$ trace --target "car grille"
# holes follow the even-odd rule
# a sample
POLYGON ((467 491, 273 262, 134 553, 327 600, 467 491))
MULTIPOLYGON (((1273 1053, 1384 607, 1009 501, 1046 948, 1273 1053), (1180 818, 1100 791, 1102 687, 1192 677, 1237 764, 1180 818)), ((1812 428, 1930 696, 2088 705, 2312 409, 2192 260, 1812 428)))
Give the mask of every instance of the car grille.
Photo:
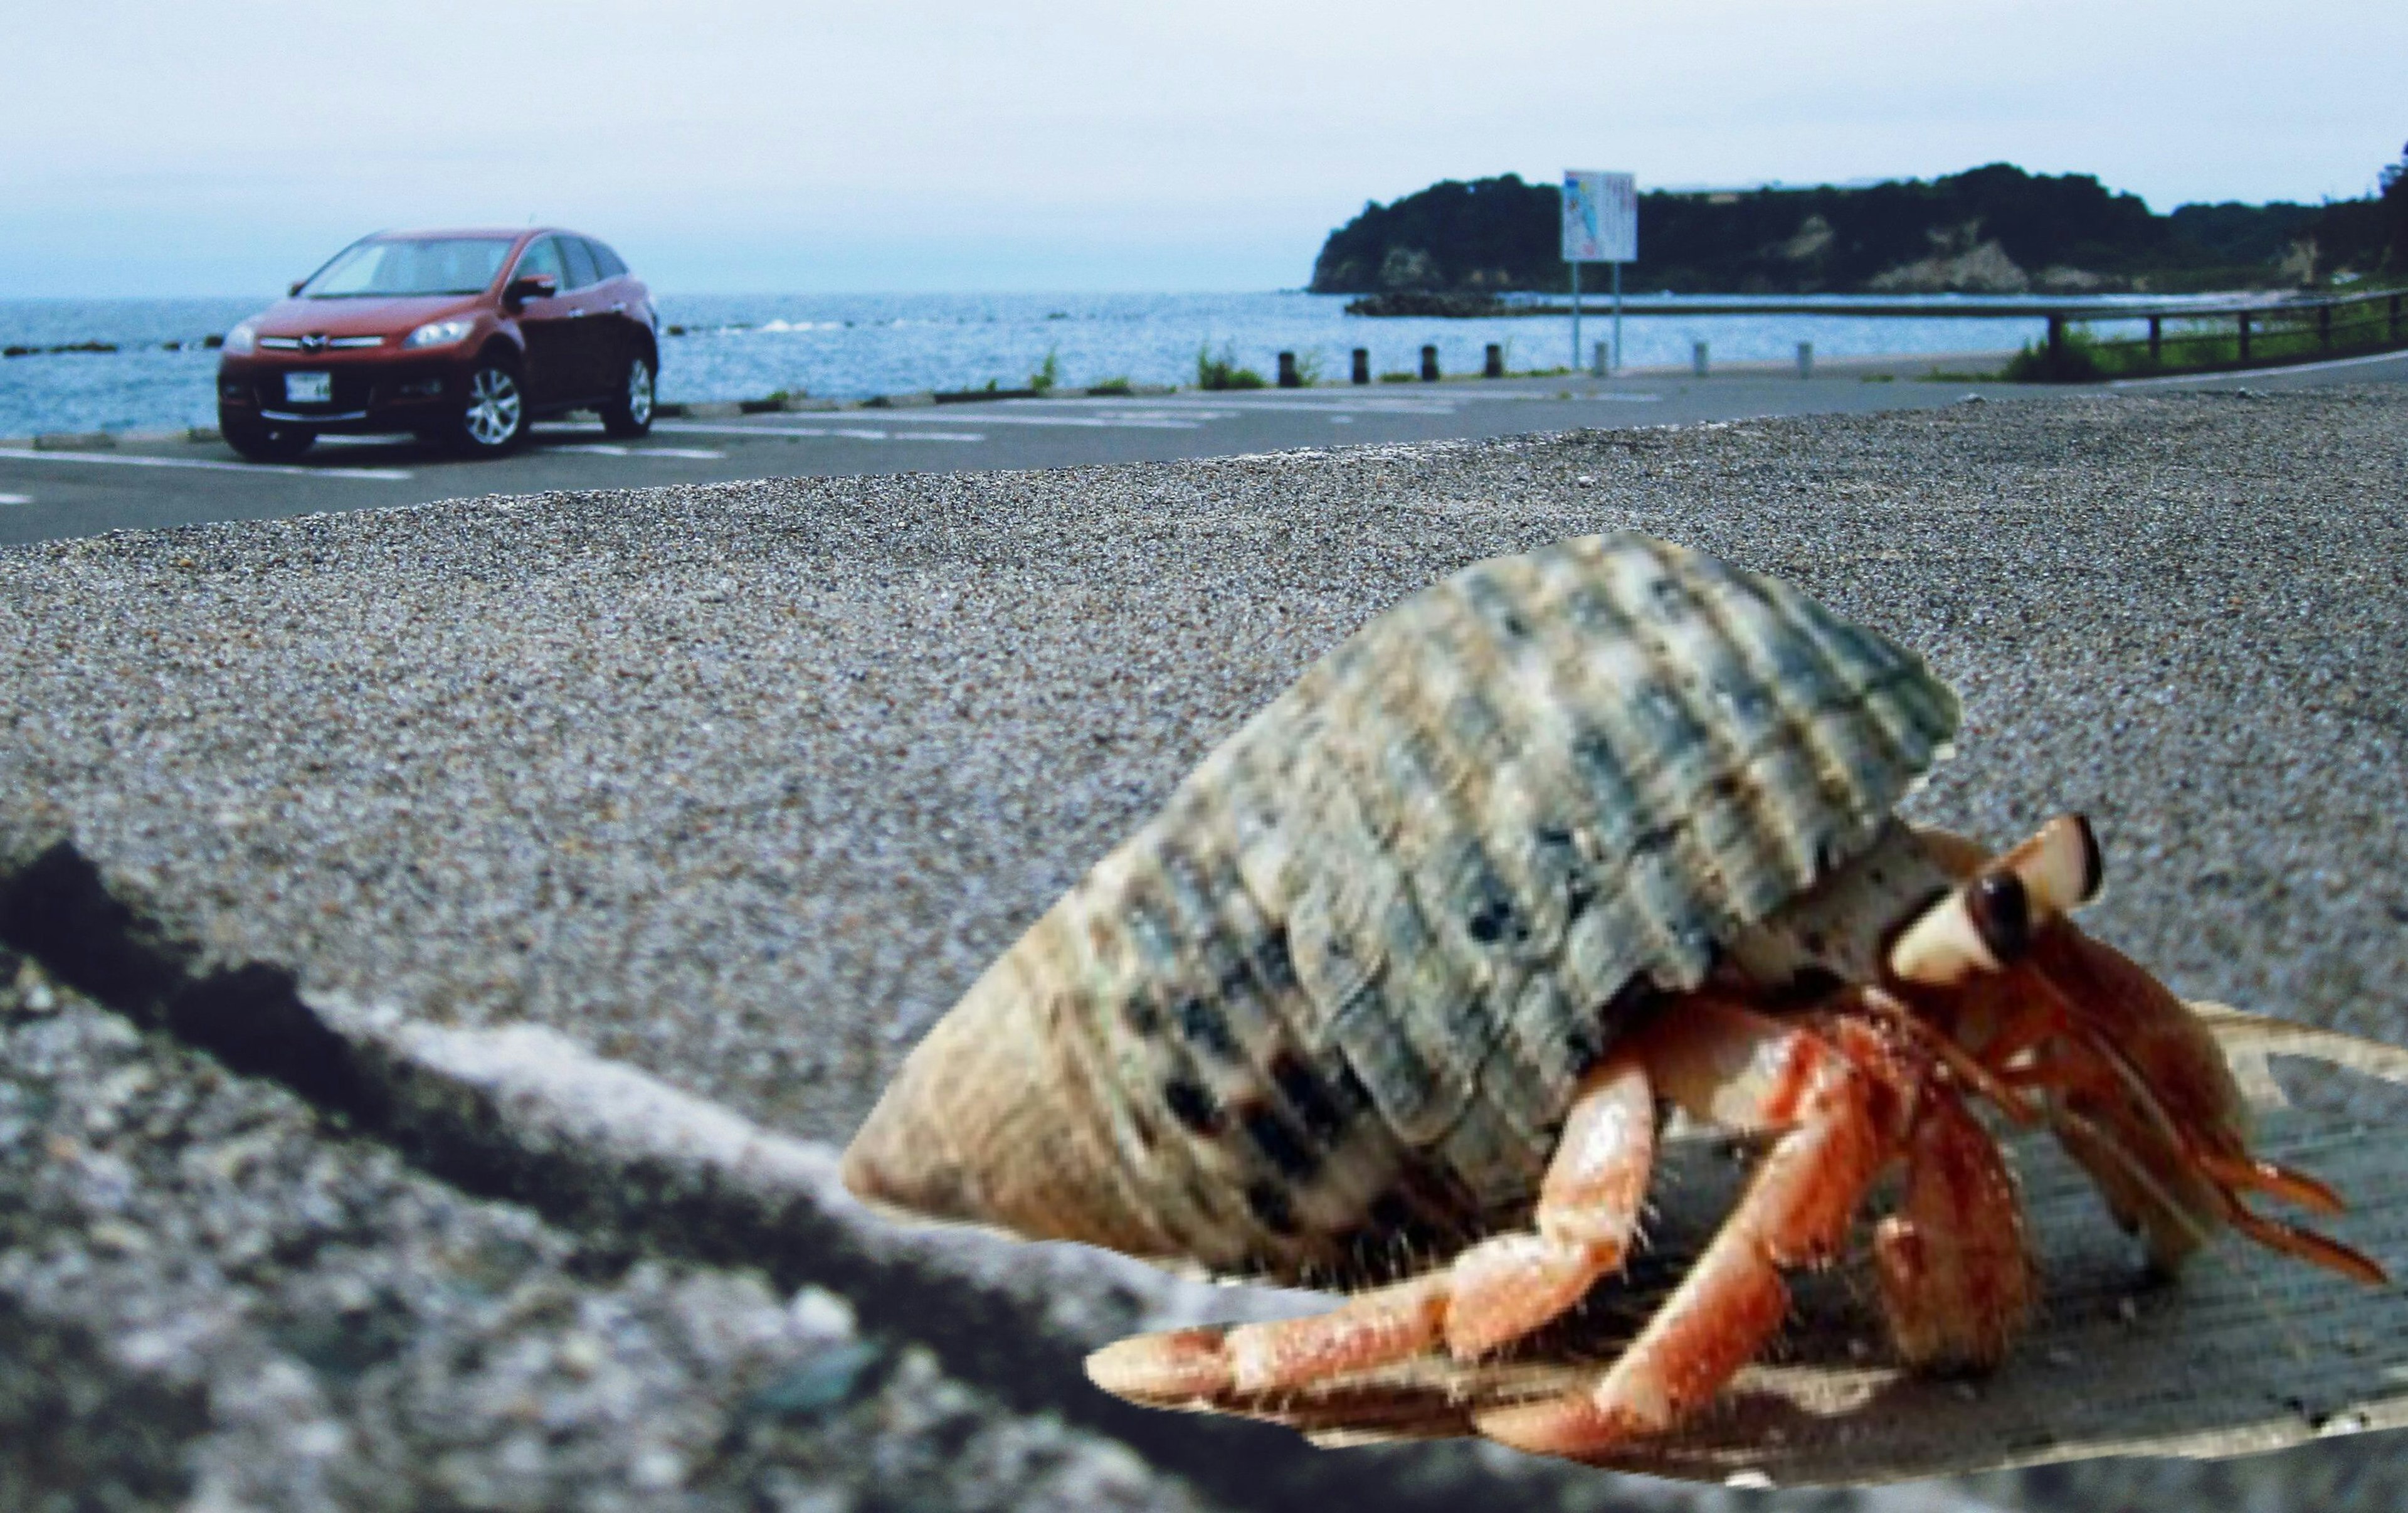
POLYGON ((440 393, 444 373, 440 367, 379 367, 372 372, 351 372, 337 367, 331 371, 331 399, 311 405, 286 400, 281 368, 259 374, 251 380, 251 396, 260 409, 299 415, 345 413, 367 410, 401 398, 422 398, 440 393))
POLYGON ((388 339, 380 336, 352 336, 322 339, 314 349, 308 344, 309 338, 264 337, 257 339, 261 348, 282 351, 335 350, 359 350, 383 346, 388 339))

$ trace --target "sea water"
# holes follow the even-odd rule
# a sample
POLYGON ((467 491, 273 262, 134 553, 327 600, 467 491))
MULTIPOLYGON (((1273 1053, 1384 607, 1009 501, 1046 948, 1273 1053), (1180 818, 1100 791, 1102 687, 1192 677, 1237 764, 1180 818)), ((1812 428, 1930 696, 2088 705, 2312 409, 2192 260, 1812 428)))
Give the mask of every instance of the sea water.
MULTIPOLYGON (((1570 367, 1575 361, 1567 317, 1369 318, 1345 315, 1346 296, 1280 293, 662 295, 661 398, 690 401, 748 399, 781 393, 853 399, 910 391, 1025 387, 1050 365, 1056 384, 1082 387, 1118 378, 1140 384, 1194 384, 1200 353, 1272 378, 1280 351, 1295 352, 1309 378, 1344 383, 1354 347, 1368 348, 1374 374, 1418 372, 1420 348, 1435 344, 1443 372, 1479 372, 1487 343, 1501 345, 1509 370, 1570 367)), ((0 438, 64 431, 161 429, 213 424, 216 353, 203 343, 270 302, 258 299, 0 300, 0 348, 112 343, 116 352, 44 353, 0 359, 0 438)), ((1636 315, 1623 322, 1624 365, 1688 367, 1693 341, 1708 341, 1714 364, 1791 360, 1799 342, 1812 341, 1817 357, 2011 351, 2041 335, 2044 324, 2020 300, 1980 299, 1984 318, 1878 317, 1849 313, 1850 297, 1830 296, 1813 314, 1636 315)), ((1583 321, 1581 367, 1612 326, 1600 299, 1583 321)))

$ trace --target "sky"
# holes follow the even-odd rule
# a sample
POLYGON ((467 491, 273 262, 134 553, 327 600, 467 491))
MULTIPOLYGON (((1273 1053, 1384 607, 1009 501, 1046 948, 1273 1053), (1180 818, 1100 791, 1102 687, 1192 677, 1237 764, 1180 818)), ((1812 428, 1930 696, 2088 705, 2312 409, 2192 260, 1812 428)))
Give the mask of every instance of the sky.
POLYGON ((886 0, 838 7, 794 0, 632 4, 615 0, 414 0, 409 6, 201 0, 80 0, 13 8, 0 100, 0 297, 270 294, 364 232, 390 225, 564 223, 610 240, 656 289, 672 292, 1266 290, 1302 285, 1324 237, 1361 209, 1443 180, 1506 172, 1552 181, 1567 167, 1632 170, 1643 188, 1928 177, 2001 160, 2039 172, 2088 172, 2162 210, 2193 200, 2315 200, 2366 194, 2407 137, 2408 5, 2387 0, 2269 8, 2217 0, 1905 0, 1461 1, 1216 0, 1216 4, 886 0))

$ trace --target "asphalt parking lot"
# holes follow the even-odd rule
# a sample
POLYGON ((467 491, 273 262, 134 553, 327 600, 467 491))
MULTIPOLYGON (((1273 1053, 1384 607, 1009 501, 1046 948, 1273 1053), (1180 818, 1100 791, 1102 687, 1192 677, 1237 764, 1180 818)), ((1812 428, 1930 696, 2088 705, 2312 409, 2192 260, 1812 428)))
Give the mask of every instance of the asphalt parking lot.
MULTIPOLYGON (((452 459, 408 439, 333 437, 295 464, 251 464, 218 439, 122 437, 100 448, 45 438, 0 439, 0 544, 482 496, 631 488, 767 478, 1054 468, 1234 455, 1316 447, 1930 408, 1966 398, 2027 399, 2067 391, 1950 380, 1935 374, 1996 369, 2004 353, 1826 361, 1807 381, 1780 367, 1731 367, 1701 380, 1684 371, 1638 371, 1612 380, 1552 377, 1282 391, 908 403, 744 414, 724 404, 658 423, 648 439, 612 442, 591 418, 538 425, 523 449, 502 461, 452 459)), ((2125 387, 2286 389, 2340 382, 2408 379, 2408 353, 2251 373, 2153 381, 2125 387)))
MULTIPOLYGON (((1036 468, 1197 458, 1329 446, 1702 423, 1770 416, 1917 410, 1958 402, 1971 393, 1997 400, 2039 398, 2066 390, 1934 379, 1939 372, 1995 369, 2002 353, 1825 362, 1808 381, 1780 367, 1731 368, 1701 380, 1684 371, 1636 372, 1610 381, 1577 378, 1454 380, 1429 384, 881 406, 740 415, 730 406, 697 407, 714 413, 664 420, 640 442, 609 441, 595 420, 539 425, 523 451, 499 462, 454 460, 404 438, 329 438, 294 465, 250 464, 219 440, 121 438, 105 449, 53 450, 30 439, 0 439, 0 544, 492 495, 636 488, 765 478, 1036 468)), ((2152 381, 2130 387, 2178 392, 2204 388, 2281 389, 2408 378, 2408 353, 2242 374, 2152 381)))
MULTIPOLYGON (((1735 369, 1701 381, 1687 373, 1637 373, 1609 381, 1576 378, 1467 380, 1374 387, 915 404, 737 415, 733 406, 695 407, 711 413, 663 420, 639 442, 609 441, 595 421, 538 425, 529 444, 506 460, 468 462, 447 457, 408 439, 331 437, 293 465, 250 464, 219 440, 126 437, 105 448, 79 449, 57 439, 0 440, 0 543, 501 494, 631 488, 766 478, 1033 468, 1194 458, 1354 443, 1383 443, 1728 420, 1754 416, 1916 409, 1955 402, 1971 391, 2000 398, 2031 396, 2028 387, 1932 381, 1933 359, 1825 364, 1810 381, 1783 370, 1735 369)), ((1997 353, 1945 361, 1943 367, 1971 369, 1997 367, 1997 353)))

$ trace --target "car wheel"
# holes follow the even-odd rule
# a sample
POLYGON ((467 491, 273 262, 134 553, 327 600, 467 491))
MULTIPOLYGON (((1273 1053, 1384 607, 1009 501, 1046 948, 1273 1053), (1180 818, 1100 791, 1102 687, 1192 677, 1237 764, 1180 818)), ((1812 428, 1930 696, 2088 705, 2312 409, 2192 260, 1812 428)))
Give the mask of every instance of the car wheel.
POLYGON ((639 438, 649 433, 653 420, 655 378, 650 362, 641 353, 629 357, 615 396, 599 410, 607 436, 622 439, 639 438))
POLYGON ((313 431, 304 427, 270 425, 252 420, 233 418, 221 414, 219 431, 227 443, 240 455, 254 462, 290 461, 309 451, 317 437, 313 431))
POLYGON ((452 425, 449 439, 456 450, 469 456, 499 455, 510 450, 525 436, 528 423, 525 399, 521 379, 514 368, 495 359, 480 362, 468 377, 465 399, 452 425))

